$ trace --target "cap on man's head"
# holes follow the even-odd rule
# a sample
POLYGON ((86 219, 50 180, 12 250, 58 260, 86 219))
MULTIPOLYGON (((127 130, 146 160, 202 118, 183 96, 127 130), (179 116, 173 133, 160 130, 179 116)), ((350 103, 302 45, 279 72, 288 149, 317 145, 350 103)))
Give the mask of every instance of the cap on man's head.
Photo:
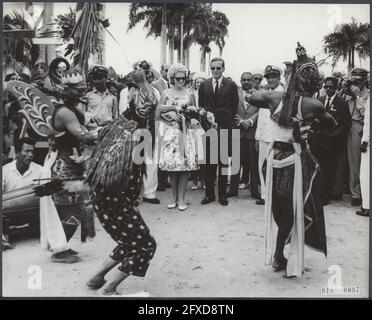
POLYGON ((91 69, 90 74, 90 76, 92 80, 98 80, 109 77, 108 76, 108 72, 107 68, 106 68, 102 66, 95 66, 91 69))
POLYGON ((369 72, 368 70, 361 68, 354 68, 351 72, 352 77, 355 78, 366 78, 369 72))
POLYGON ((269 65, 265 68, 264 73, 264 77, 266 78, 272 76, 276 77, 280 77, 282 75, 282 71, 280 67, 272 65, 269 65))

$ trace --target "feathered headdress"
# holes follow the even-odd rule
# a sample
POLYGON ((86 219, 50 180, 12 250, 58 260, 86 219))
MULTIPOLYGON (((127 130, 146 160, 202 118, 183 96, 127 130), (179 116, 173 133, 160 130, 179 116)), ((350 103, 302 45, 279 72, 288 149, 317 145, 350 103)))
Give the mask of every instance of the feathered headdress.
POLYGON ((272 120, 283 126, 288 127, 292 127, 292 120, 291 115, 293 114, 293 110, 297 107, 298 99, 305 91, 311 93, 315 90, 319 79, 319 72, 315 61, 307 56, 306 50, 298 41, 296 50, 297 60, 293 61, 293 67, 287 78, 287 81, 285 87, 285 93, 282 99, 282 107, 272 115, 272 120))

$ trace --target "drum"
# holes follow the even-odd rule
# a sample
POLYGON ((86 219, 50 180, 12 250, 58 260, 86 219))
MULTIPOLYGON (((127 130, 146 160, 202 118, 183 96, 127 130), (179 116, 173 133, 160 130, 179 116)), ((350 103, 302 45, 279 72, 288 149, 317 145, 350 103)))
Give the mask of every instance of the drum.
POLYGON ((9 215, 9 214, 26 212, 40 208, 40 199, 35 193, 33 189, 36 185, 31 185, 26 187, 14 190, 9 192, 3 193, 2 198, 2 213, 5 215, 9 215))

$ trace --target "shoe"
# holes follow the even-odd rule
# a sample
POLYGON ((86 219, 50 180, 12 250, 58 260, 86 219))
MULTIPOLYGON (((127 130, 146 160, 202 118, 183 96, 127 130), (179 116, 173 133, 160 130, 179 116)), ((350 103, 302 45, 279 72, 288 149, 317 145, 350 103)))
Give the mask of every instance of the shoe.
POLYGON ((361 210, 356 212, 357 215, 362 216, 368 217, 369 215, 369 209, 365 209, 361 208, 361 210))
POLYGON ((13 245, 8 242, 4 241, 2 243, 2 249, 3 251, 13 249, 14 247, 13 245))
POLYGON ((78 255, 79 253, 79 252, 74 250, 70 248, 70 249, 67 250, 67 252, 72 254, 73 255, 78 255))
POLYGON ((330 200, 328 199, 323 200, 323 204, 322 202, 323 206, 326 206, 330 204, 330 200))
POLYGON ((257 199, 255 203, 258 205, 264 205, 265 204, 265 200, 263 199, 258 199, 258 201, 257 199))
POLYGON ((226 197, 227 195, 227 198, 234 197, 238 196, 238 193, 236 192, 231 192, 231 189, 228 193, 227 191, 226 197))
POLYGON ((285 259, 280 261, 275 259, 272 265, 273 268, 275 272, 277 272, 285 270, 287 265, 287 259, 283 258, 285 259))
POLYGON ((224 197, 219 199, 219 203, 223 206, 227 206, 228 205, 228 201, 227 198, 224 197))
POLYGON ((250 195, 254 198, 254 199, 259 200, 261 199, 261 195, 258 193, 254 193, 250 195))
POLYGON ((358 198, 352 198, 351 202, 351 206, 361 206, 362 204, 362 199, 358 198))
POLYGON ((169 203, 167 207, 169 208, 167 209, 173 209, 177 207, 177 203, 171 203, 170 204, 169 203))
POLYGON ((239 190, 247 189, 248 188, 248 184, 242 183, 240 183, 239 186, 239 190))
POLYGON ((153 204, 160 204, 160 200, 156 198, 153 198, 151 199, 143 197, 143 202, 147 202, 153 204))
POLYGON ((171 186, 167 180, 164 184, 164 186, 167 190, 167 188, 171 188, 171 186))
POLYGON ((51 258, 52 262, 61 263, 72 264, 80 261, 80 258, 77 256, 71 253, 67 250, 62 252, 53 254, 51 258))
POLYGON ((165 187, 164 186, 160 186, 160 184, 157 188, 157 191, 165 191, 165 187))
POLYGON ((208 204, 215 201, 215 198, 212 198, 207 196, 202 200, 201 204, 203 205, 208 204))
POLYGON ((178 210, 180 211, 184 211, 188 208, 187 205, 183 206, 178 205, 178 210))

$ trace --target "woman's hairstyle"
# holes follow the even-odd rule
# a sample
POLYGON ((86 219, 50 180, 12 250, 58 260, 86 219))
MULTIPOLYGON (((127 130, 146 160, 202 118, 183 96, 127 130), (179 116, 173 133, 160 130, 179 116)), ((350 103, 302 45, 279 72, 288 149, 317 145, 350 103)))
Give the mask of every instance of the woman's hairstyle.
MULTIPOLYGON (((188 71, 186 67, 182 64, 173 64, 169 69, 167 74, 168 78, 169 79, 171 84, 174 85, 175 82, 174 81, 175 75, 178 73, 184 73, 185 77, 188 77, 188 71)), ((185 83, 186 85, 186 82, 185 83)))
POLYGON ((132 76, 135 83, 143 83, 145 80, 145 76, 143 71, 139 69, 132 71, 132 76))

